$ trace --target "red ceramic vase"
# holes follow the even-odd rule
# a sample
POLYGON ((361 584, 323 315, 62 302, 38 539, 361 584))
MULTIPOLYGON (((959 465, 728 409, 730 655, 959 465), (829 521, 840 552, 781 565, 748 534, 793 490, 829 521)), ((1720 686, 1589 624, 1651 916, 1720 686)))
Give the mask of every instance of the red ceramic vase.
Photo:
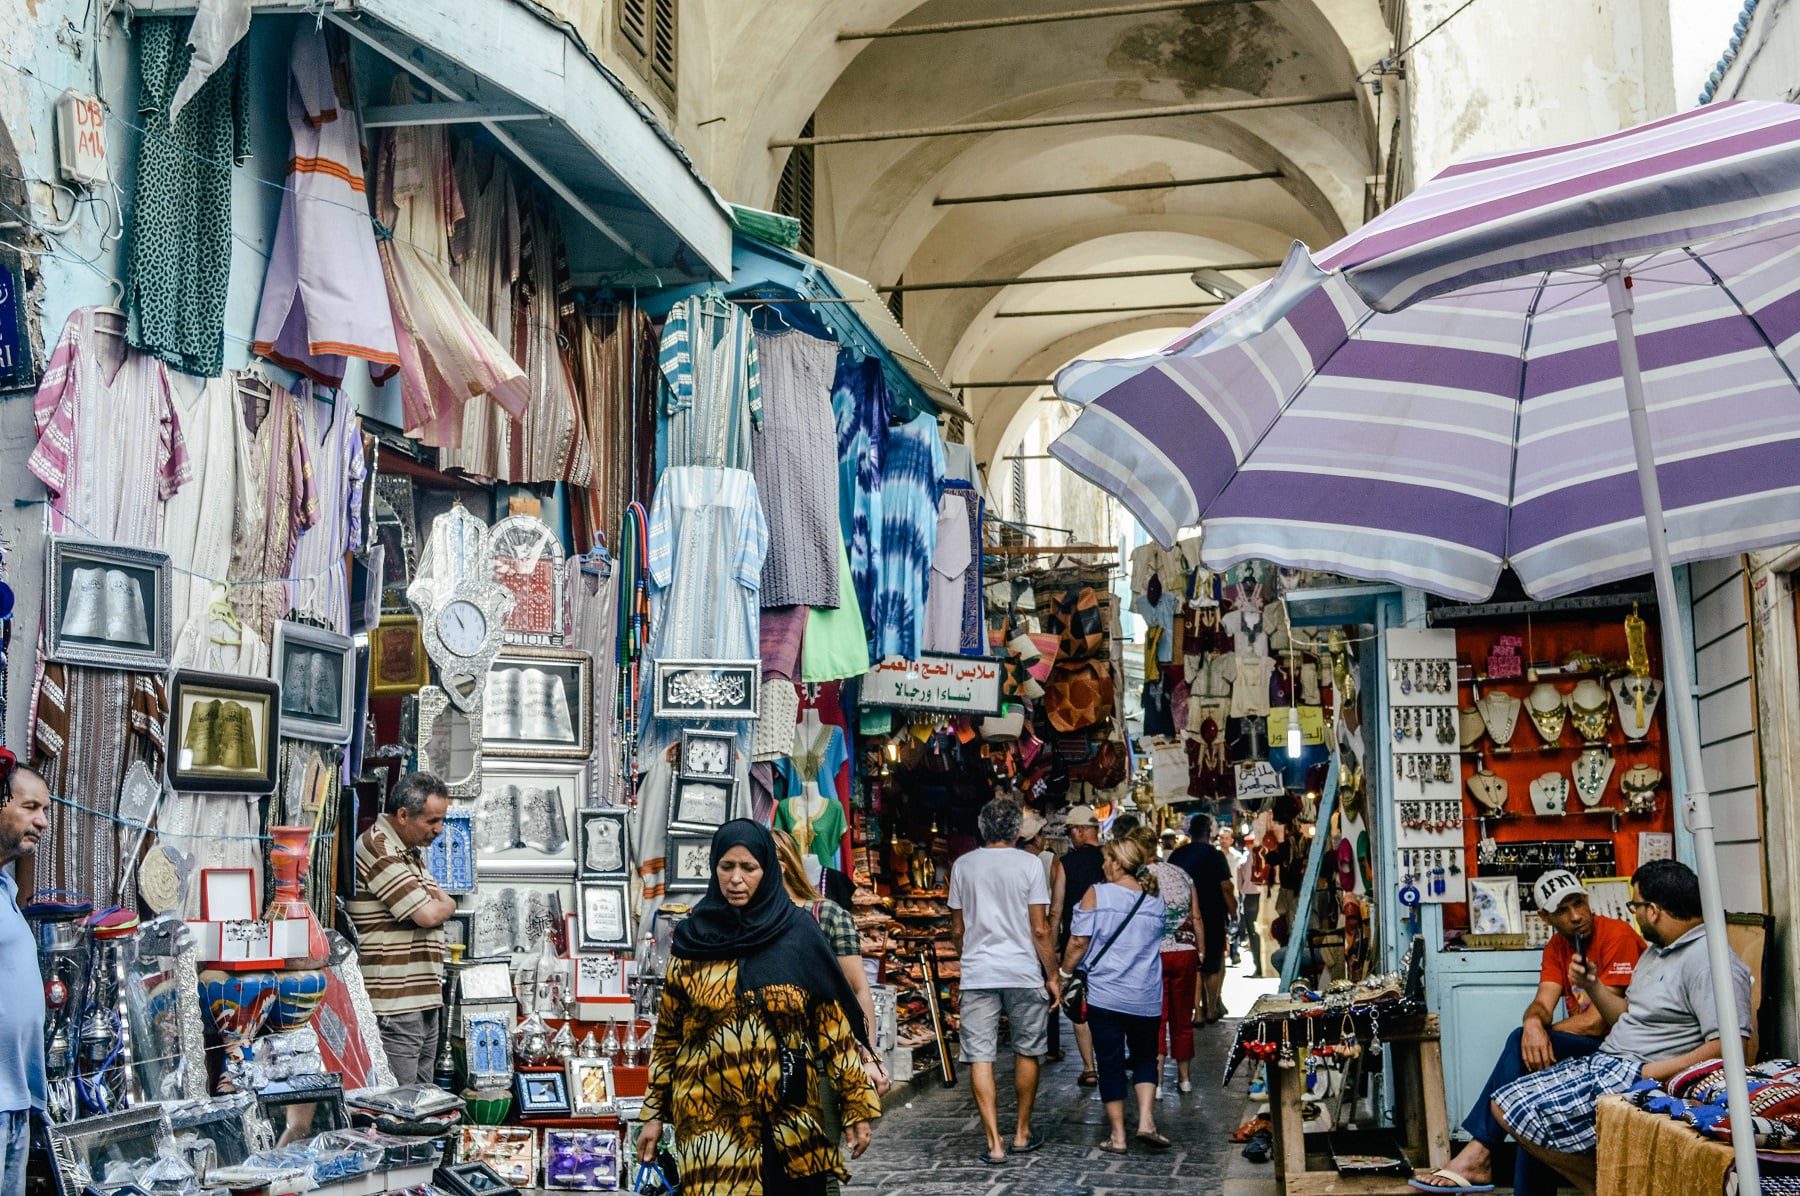
POLYGON ((273 842, 270 854, 270 864, 274 879, 274 894, 265 914, 272 924, 298 920, 306 925, 306 950, 304 956, 288 956, 289 967, 318 968, 328 964, 329 949, 322 927, 304 896, 304 879, 309 865, 312 828, 303 826, 275 826, 269 831, 273 842))

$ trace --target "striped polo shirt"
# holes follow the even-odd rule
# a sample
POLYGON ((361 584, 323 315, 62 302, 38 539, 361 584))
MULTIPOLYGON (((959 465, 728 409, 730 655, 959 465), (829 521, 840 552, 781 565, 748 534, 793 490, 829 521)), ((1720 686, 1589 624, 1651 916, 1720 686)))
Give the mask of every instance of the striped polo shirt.
POLYGON ((389 1016, 442 1007, 443 1001, 444 948, 441 928, 420 928, 410 919, 439 889, 425 870, 421 850, 405 846, 386 813, 357 840, 355 855, 357 886, 346 908, 359 937, 361 970, 376 1015, 389 1016))

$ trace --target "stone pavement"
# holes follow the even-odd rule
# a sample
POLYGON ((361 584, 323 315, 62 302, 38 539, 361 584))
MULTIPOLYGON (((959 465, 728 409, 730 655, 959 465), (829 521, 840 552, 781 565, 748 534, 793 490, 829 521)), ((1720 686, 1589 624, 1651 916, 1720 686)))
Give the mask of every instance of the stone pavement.
MULTIPOLYGON (((843 1189, 845 1196, 963 1196, 973 1193, 1066 1196, 1148 1192, 1219 1193, 1225 1188, 1227 1162, 1241 1149, 1227 1140, 1244 1113, 1244 1070, 1228 1090, 1219 1084, 1235 1025, 1229 1020, 1196 1031, 1197 1055, 1193 1065, 1194 1091, 1183 1096, 1176 1087, 1172 1063, 1157 1111, 1159 1130, 1176 1143, 1173 1149, 1156 1154, 1132 1144, 1131 1154, 1116 1156, 1096 1149, 1105 1134, 1105 1112, 1095 1090, 1078 1087, 1080 1063, 1065 1025, 1066 1060, 1043 1069, 1034 1122, 1046 1144, 1033 1154, 1012 1156, 1004 1166, 988 1166, 979 1160, 985 1146, 966 1067, 959 1068, 957 1086, 943 1089, 930 1074, 922 1077, 910 1098, 891 1106, 876 1127, 871 1150, 851 1165, 856 1175, 843 1189)), ((1010 1054, 997 1065, 1001 1126, 1009 1138, 1014 1109, 1010 1054)), ((1241 1010, 1271 985, 1233 976, 1226 989, 1227 1009, 1241 1010)), ((1127 1132, 1135 1131, 1135 1111, 1127 1102, 1127 1132)))

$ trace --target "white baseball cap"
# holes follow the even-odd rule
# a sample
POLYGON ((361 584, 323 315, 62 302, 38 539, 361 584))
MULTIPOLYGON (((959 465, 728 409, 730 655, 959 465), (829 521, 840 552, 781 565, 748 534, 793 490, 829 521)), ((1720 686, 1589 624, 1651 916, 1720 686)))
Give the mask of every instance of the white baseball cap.
POLYGON ((1082 804, 1070 807, 1065 815, 1065 826, 1072 827, 1098 827, 1099 821, 1093 806, 1082 804))
POLYGON ((1027 809, 1023 814, 1019 835, 1020 839, 1028 840, 1034 838, 1044 829, 1045 823, 1044 817, 1035 811, 1027 809))
POLYGON ((1567 898, 1573 895, 1586 893, 1585 887, 1575 875, 1564 869, 1554 869, 1543 873, 1535 883, 1533 891, 1539 913, 1555 913, 1567 898))

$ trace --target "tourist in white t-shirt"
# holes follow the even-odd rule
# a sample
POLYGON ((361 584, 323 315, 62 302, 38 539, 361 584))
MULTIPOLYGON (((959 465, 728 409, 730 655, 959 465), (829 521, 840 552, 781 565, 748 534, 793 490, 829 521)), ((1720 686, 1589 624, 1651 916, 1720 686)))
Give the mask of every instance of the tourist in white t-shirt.
POLYGON ((1000 796, 985 805, 978 816, 982 847, 959 858, 953 866, 948 899, 961 958, 960 1017, 961 1059, 970 1066, 974 1092, 987 1140, 982 1159, 992 1165, 1004 1164, 1009 1147, 999 1132, 994 1074, 1001 1011, 1006 1014, 1013 1044, 1018 1111, 1011 1153, 1030 1153, 1042 1145, 1030 1126, 1041 1056, 1046 1053, 1048 1013, 1060 989, 1048 913, 1049 890, 1040 861, 1017 848, 1023 812, 1015 802, 1000 796))

